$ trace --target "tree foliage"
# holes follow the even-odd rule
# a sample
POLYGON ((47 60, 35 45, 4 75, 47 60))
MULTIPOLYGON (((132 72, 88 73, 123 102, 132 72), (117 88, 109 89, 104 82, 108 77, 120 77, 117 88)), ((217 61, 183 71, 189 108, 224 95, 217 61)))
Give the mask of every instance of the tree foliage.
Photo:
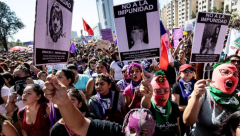
POLYGON ((25 27, 21 20, 16 15, 14 11, 11 11, 10 7, 6 4, 5 3, 0 1, 0 41, 3 45, 7 52, 8 50, 7 43, 8 38, 13 38, 11 37, 19 31, 19 30, 24 28, 25 27))
POLYGON ((229 5, 226 5, 225 8, 225 13, 230 14, 232 14, 231 10, 230 12, 229 9, 229 5))
POLYGON ((196 18, 196 14, 192 11, 191 18, 192 19, 196 18))

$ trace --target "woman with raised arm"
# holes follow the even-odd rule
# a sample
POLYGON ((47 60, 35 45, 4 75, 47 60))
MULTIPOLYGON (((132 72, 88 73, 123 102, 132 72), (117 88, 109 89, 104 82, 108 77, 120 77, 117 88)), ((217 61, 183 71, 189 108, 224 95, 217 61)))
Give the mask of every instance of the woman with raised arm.
POLYGON ((237 96, 234 91, 238 83, 238 71, 236 67, 232 64, 228 63, 218 63, 213 66, 214 68, 212 79, 211 83, 210 83, 209 87, 206 87, 206 80, 199 80, 195 85, 194 90, 189 98, 187 107, 185 109, 183 116, 183 121, 187 126, 191 126, 196 122, 196 126, 192 133, 193 136, 211 136, 220 126, 231 114, 239 109, 240 104, 240 100, 237 96))
MULTIPOLYGON (((45 83, 46 87, 43 89, 46 97, 50 100, 51 98, 53 103, 57 104, 60 110, 60 111, 65 123, 68 127, 70 129, 76 134, 82 136, 92 136, 96 135, 113 136, 129 136, 130 134, 134 136, 152 136, 154 133, 154 125, 153 119, 150 111, 146 109, 136 109, 134 112, 133 110, 129 112, 125 119, 124 126, 124 127, 118 124, 107 121, 99 120, 95 119, 91 120, 84 117, 82 113, 75 107, 70 99, 67 94, 67 90, 65 86, 58 81, 55 76, 49 76, 47 82, 45 83), (69 116, 69 113, 71 113, 71 116, 69 116)), ((50 136, 60 136, 53 132, 57 132, 58 130, 53 131, 52 129, 50 136)), ((55 129, 55 127, 52 128, 55 129)))
POLYGON ((142 66, 137 63, 132 62, 129 66, 127 72, 127 73, 132 80, 131 79, 130 85, 127 86, 124 91, 123 94, 125 98, 125 101, 129 109, 138 108, 140 108, 140 104, 142 96, 143 96, 140 92, 139 88, 141 84, 142 78, 141 73, 142 75, 142 66))
POLYGON ((142 84, 140 88, 141 93, 145 96, 142 99, 141 106, 150 110, 153 114, 153 116, 155 120, 155 132, 154 136, 160 136, 158 135, 169 136, 180 136, 181 132, 179 122, 180 112, 177 103, 173 101, 169 100, 170 92, 169 84, 167 80, 163 71, 157 71, 155 74, 156 77, 151 81, 151 84, 145 81, 142 81, 142 84))

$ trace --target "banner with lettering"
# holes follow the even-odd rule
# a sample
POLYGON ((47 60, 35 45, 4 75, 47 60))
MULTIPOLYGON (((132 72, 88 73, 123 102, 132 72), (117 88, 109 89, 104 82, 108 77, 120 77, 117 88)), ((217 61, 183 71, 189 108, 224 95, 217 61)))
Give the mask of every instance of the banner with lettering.
POLYGON ((69 53, 71 35, 72 19, 72 14, 74 2, 73 0, 37 0, 36 9, 35 27, 34 34, 34 61, 35 65, 39 65, 59 63, 67 63, 68 55, 69 53))
POLYGON ((222 51, 225 38, 228 27, 231 17, 231 15, 227 14, 216 13, 198 12, 195 29, 194 36, 192 51, 191 58, 191 63, 198 63, 215 62, 219 62, 221 53, 222 51))

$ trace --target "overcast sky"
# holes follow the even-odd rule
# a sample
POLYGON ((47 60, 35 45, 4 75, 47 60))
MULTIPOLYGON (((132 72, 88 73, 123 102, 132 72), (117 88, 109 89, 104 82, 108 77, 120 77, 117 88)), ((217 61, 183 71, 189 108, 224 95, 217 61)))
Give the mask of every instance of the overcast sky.
MULTIPOLYGON (((12 11, 15 11, 16 15, 20 18, 25 25, 25 28, 21 30, 16 34, 13 37, 15 38, 12 40, 16 41, 19 38, 22 42, 31 41, 33 40, 34 27, 35 17, 35 12, 36 0, 0 0, 4 2, 9 6, 12 11)), ((78 37, 80 34, 80 30, 83 29, 82 18, 92 27, 96 25, 98 22, 98 17, 97 13, 96 0, 74 0, 73 18, 72 27, 72 31, 77 31, 78 33, 78 37)), ((137 0, 113 0, 115 5, 131 2, 135 1, 137 0)), ((161 7, 167 3, 167 0, 160 0, 161 6, 161 7)), ((13 39, 9 39, 10 41, 13 39)))

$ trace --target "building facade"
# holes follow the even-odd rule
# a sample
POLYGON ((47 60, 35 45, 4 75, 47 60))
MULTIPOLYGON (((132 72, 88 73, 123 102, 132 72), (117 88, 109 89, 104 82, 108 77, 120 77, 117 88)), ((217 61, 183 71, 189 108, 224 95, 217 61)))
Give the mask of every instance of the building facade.
POLYGON ((167 25, 166 29, 171 29, 175 27, 178 27, 178 0, 174 0, 170 1, 166 6, 167 10, 167 25))
POLYGON ((113 32, 114 31, 115 31, 113 11, 113 0, 96 0, 97 7, 98 13, 99 22, 101 27, 101 29, 111 28, 113 32))
POLYGON ((225 8, 228 4, 229 10, 229 11, 233 11, 233 13, 238 13, 239 16, 240 14, 240 0, 225 0, 224 5, 224 11, 225 13, 225 8))
POLYGON ((164 7, 160 9, 160 19, 162 22, 166 30, 167 28, 167 9, 165 5, 164 7))
POLYGON ((212 11, 215 6, 217 9, 222 9, 223 11, 224 7, 224 0, 198 0, 198 12, 207 12, 212 11))
POLYGON ((95 38, 96 37, 100 37, 101 35, 101 30, 100 32, 101 28, 101 24, 100 23, 96 24, 93 28, 95 38))

